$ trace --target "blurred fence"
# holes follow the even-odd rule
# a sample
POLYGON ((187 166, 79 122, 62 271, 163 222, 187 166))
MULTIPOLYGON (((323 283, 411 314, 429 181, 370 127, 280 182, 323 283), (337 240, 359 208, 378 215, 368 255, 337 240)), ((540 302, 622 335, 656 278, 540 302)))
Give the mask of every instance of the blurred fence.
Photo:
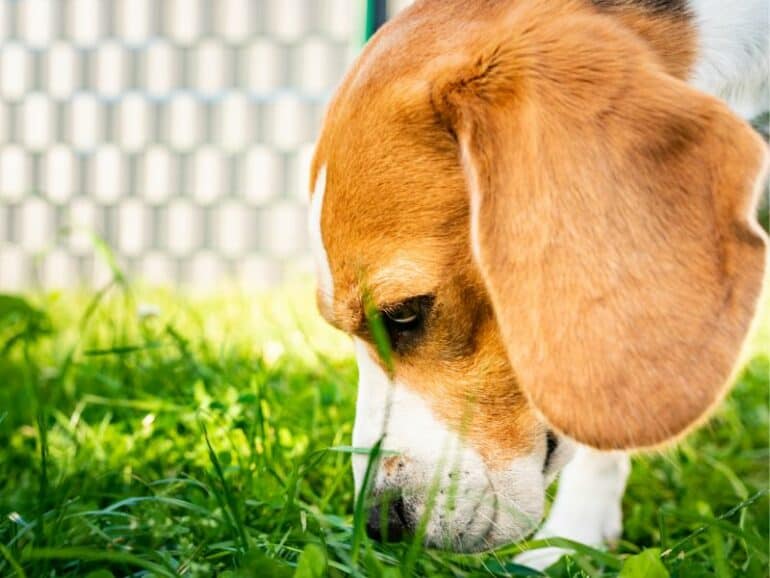
POLYGON ((152 283, 178 283, 204 288, 227 277, 257 285, 272 285, 295 266, 301 268, 306 251, 305 210, 307 167, 325 102, 360 46, 364 3, 353 0, 0 0, 0 289, 101 284, 107 277, 106 267, 94 254, 91 231, 105 239, 131 274, 152 283))

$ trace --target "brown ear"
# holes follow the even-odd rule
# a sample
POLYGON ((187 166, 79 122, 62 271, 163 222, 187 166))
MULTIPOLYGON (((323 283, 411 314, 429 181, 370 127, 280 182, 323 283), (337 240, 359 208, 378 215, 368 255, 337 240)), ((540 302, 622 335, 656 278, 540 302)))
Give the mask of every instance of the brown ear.
POLYGON ((507 24, 504 43, 480 49, 468 67, 448 71, 434 86, 433 103, 458 140, 471 199, 471 226, 474 255, 489 291, 512 365, 530 401, 555 428, 583 443, 602 449, 644 447, 666 442, 702 420, 723 395, 755 312, 765 269, 765 239, 752 217, 765 170, 766 146, 753 130, 720 103, 666 74, 643 42, 601 17, 589 14, 560 24, 558 19, 507 24))

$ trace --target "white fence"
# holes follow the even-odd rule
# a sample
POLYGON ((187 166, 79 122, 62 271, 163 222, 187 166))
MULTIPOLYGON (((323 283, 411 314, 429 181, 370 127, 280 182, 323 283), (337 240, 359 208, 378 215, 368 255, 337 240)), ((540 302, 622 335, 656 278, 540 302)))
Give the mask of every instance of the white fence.
POLYGON ((354 0, 0 0, 0 289, 101 284, 109 273, 94 253, 91 231, 108 241, 129 273, 148 282, 208 286, 227 278, 258 285, 272 285, 295 266, 301 268, 306 250, 305 207, 307 167, 325 102, 361 44, 364 3, 354 0))

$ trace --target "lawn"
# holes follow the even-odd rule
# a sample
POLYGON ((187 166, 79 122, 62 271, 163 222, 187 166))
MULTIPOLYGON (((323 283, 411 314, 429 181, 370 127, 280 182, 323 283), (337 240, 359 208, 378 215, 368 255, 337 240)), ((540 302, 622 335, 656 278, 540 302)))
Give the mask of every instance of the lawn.
MULTIPOLYGON (((474 556, 427 551, 412 543, 383 546, 367 541, 355 516, 349 446, 353 417, 356 371, 347 339, 325 327, 315 314, 310 284, 300 283, 272 293, 257 295, 226 291, 214 298, 130 287, 119 275, 112 286, 99 294, 31 293, 22 299, 0 297, 0 576, 204 576, 390 576, 537 576, 510 561, 521 548, 544 546, 535 542, 510 546, 489 554, 474 556)), ((766 577, 768 566, 769 362, 770 324, 764 323, 734 390, 713 420, 696 434, 666 452, 636 458, 624 505, 624 540, 608 554, 583 548, 548 572, 552 577, 619 576, 631 578, 730 576, 766 577)))

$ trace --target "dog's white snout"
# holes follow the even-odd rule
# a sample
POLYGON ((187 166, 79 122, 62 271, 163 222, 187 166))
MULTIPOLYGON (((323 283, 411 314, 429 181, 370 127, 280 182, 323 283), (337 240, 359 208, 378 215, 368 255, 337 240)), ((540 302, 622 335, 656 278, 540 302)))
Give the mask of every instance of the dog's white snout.
POLYGON ((424 541, 427 546, 466 552, 481 551, 523 538, 537 526, 543 513, 544 494, 542 476, 537 474, 530 459, 515 460, 504 471, 490 473, 477 454, 465 449, 460 454, 445 460, 424 461, 412 459, 406 454, 384 457, 380 461, 372 482, 371 491, 374 496, 389 495, 399 497, 399 521, 413 532, 418 527, 424 529, 424 541))
MULTIPOLYGON (((371 470, 369 491, 377 494, 397 492, 402 500, 400 514, 413 525, 424 524, 426 545, 460 551, 479 551, 522 538, 535 528, 542 516, 545 492, 544 465, 546 443, 537 451, 511 460, 500 469, 490 470, 478 452, 468 446, 460 436, 435 417, 425 400, 404 384, 391 381, 373 358, 363 342, 356 340, 356 353, 359 369, 359 387, 353 445, 359 448, 373 448, 380 441, 380 455, 376 457, 376 470, 371 470)), ((354 477, 357 493, 362 489, 371 456, 360 453, 353 456, 354 477)))
MULTIPOLYGON (((418 526, 424 529, 425 542, 428 546, 459 551, 476 551, 487 547, 487 538, 493 531, 497 513, 497 496, 482 464, 461 462, 450 468, 445 461, 428 463, 411 459, 408 455, 381 457, 371 489, 373 509, 380 516, 384 510, 391 516, 394 508, 382 508, 380 496, 388 496, 399 501, 397 520, 382 520, 383 528, 389 528, 389 539, 393 539, 395 526, 400 526, 412 534, 418 526)), ((369 536, 383 536, 385 531, 373 531, 369 536)))

